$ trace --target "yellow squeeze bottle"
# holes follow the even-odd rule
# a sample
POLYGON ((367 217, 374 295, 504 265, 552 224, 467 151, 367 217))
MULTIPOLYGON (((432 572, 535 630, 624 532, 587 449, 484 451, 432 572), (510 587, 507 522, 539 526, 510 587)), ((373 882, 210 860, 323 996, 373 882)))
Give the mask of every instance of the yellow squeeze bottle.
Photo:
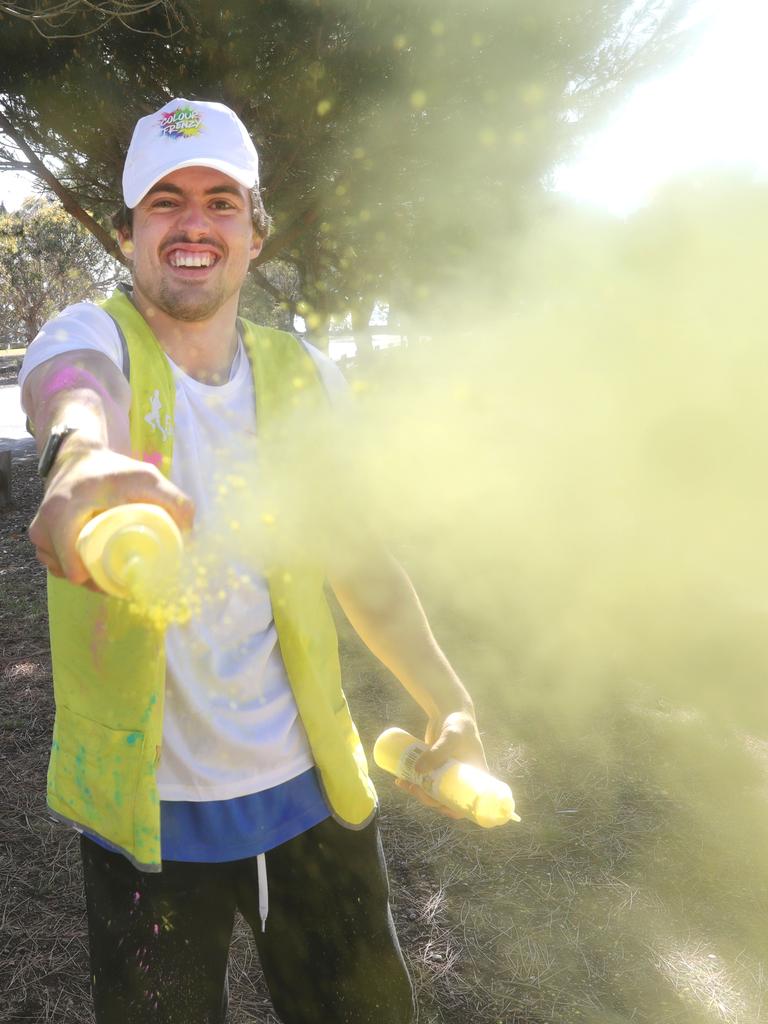
POLYGON ((381 733, 374 746, 373 755, 377 766, 399 778, 420 787, 435 800, 468 817, 480 826, 489 828, 520 820, 516 813, 513 795, 508 785, 484 771, 466 763, 452 760, 435 771, 425 774, 415 771, 414 766, 420 755, 428 749, 427 745, 400 728, 392 727, 381 733))
POLYGON ((146 503, 129 503, 110 508, 91 519, 80 532, 76 544, 77 551, 95 583, 106 593, 150 607, 170 594, 179 576, 183 544, 180 531, 171 516, 158 505, 146 503))

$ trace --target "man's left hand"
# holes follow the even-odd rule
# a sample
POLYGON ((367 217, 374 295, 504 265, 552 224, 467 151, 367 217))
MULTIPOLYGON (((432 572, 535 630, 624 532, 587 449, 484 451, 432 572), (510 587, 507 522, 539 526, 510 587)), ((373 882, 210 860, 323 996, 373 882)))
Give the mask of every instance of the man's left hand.
MULTIPOLYGON (((425 774, 438 770, 449 760, 462 761, 487 771, 487 762, 474 717, 464 710, 450 714, 442 720, 430 720, 424 741, 430 746, 416 762, 414 767, 417 772, 425 774)), ((408 792, 425 805, 433 808, 445 816, 455 819, 462 819, 464 815, 445 806, 432 798, 422 788, 401 780, 397 780, 397 785, 408 792)))

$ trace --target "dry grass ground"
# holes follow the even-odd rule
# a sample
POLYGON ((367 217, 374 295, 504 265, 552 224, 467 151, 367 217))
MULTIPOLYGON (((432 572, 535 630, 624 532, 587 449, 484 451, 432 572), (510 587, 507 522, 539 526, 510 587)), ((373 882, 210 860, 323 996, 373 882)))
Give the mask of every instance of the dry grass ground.
MULTIPOLYGON (((377 772, 383 806, 381 824, 390 867, 395 918, 419 993, 422 1024, 757 1024, 768 1017, 765 964, 765 855, 703 817, 660 785, 665 759, 675 758, 691 728, 704 759, 722 757, 721 742, 674 709, 638 701, 606 711, 595 727, 616 753, 609 766, 587 737, 562 739, 535 715, 515 715, 494 701, 492 681, 477 680, 477 694, 492 768, 513 783, 523 824, 489 832, 443 820, 410 802, 377 772)), ((81 1024, 91 1021, 81 877, 75 835, 45 817, 44 785, 53 710, 42 572, 23 533, 40 494, 32 457, 14 462, 14 507, 0 512, 0 953, 0 1021, 81 1024)), ((341 637, 351 701, 368 750, 379 729, 392 722, 418 730, 419 717, 347 629, 341 637)), ((232 944, 232 1024, 274 1022, 250 938, 240 921, 232 944)))

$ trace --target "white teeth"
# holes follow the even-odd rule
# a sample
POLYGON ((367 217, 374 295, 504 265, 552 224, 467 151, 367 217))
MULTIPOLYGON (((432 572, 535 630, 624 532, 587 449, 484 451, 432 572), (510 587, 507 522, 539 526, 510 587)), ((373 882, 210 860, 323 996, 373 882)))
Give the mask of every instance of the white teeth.
POLYGON ((171 254, 170 261, 171 265, 177 267, 207 267, 213 264, 213 256, 209 253, 188 253, 177 250, 171 254))

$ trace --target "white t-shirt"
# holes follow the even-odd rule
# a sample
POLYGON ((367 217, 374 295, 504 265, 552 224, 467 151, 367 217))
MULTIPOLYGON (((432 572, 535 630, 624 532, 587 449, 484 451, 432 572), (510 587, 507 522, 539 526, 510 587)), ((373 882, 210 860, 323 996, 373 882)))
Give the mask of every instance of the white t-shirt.
MULTIPOLYGON (((231 799, 274 787, 306 771, 314 763, 280 654, 267 583, 249 564, 247 550, 242 551, 239 564, 230 562, 209 580, 206 593, 212 596, 188 624, 170 626, 166 636, 167 670, 162 754, 157 777, 161 800, 207 801, 231 799)), ((217 489, 242 466, 243 446, 256 435, 255 399, 249 362, 240 343, 227 383, 209 386, 191 378, 169 359, 176 386, 171 479, 195 502, 195 529, 204 528, 215 514, 217 489)), ((21 388, 32 369, 54 356, 77 348, 102 352, 122 370, 123 352, 120 338, 112 318, 96 305, 78 302, 47 323, 28 348, 19 377, 21 388)), ((306 344, 332 402, 346 395, 346 381, 329 358, 306 344)), ((147 410, 158 430, 171 429, 160 408, 147 410)))

